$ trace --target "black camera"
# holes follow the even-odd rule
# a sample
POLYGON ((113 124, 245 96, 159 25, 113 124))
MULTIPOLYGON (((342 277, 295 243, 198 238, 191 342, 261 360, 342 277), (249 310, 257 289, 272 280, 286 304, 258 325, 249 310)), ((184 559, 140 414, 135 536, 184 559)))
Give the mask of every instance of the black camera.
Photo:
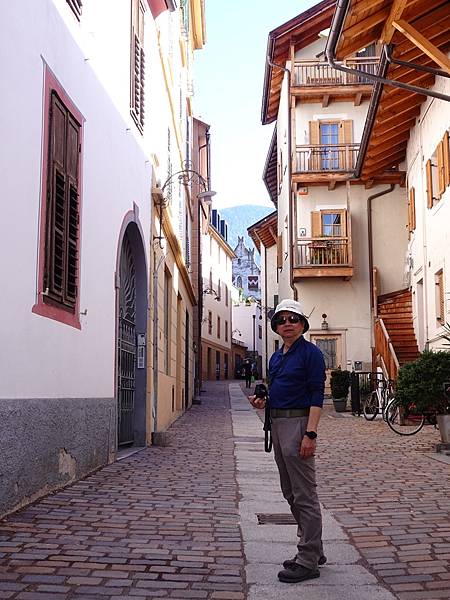
POLYGON ((267 396, 267 388, 265 384, 257 384, 254 391, 254 395, 256 398, 265 399, 267 396))

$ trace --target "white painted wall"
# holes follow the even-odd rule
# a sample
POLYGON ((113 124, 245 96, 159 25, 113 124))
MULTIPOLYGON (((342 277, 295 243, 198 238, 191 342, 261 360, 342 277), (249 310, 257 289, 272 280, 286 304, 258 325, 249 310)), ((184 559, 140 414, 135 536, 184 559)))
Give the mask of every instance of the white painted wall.
MULTIPOLYGON (((411 132, 407 150, 407 171, 408 187, 415 187, 416 209, 416 230, 412 233, 409 245, 411 256, 410 273, 413 296, 413 307, 416 336, 421 343, 421 350, 427 345, 431 348, 443 348, 443 340, 438 338, 442 332, 441 324, 436 320, 436 295, 435 274, 442 268, 444 276, 445 320, 450 322, 450 187, 447 187, 441 199, 431 210, 427 208, 425 164, 434 152, 445 131, 450 129, 450 116, 449 103, 442 100, 428 98, 422 106, 421 114, 411 132)), ((443 93, 450 94, 450 80, 438 77, 434 89, 443 93)))
MULTIPOLYGON (((152 169, 147 147, 158 153, 167 139, 152 133, 151 123, 146 129, 148 136, 144 141, 136 130, 129 113, 129 15, 127 2, 86 3, 85 12, 91 31, 80 32, 81 27, 63 0, 25 0, 19 4, 9 3, 3 7, 2 34, 0 38, 0 54, 9 58, 2 61, 2 79, 8 82, 1 97, 0 128, 2 132, 0 193, 4 206, 0 227, 1 274, 3 282, 8 282, 8 295, 1 296, 0 327, 3 342, 0 359, 2 383, 0 397, 110 397, 114 395, 115 308, 114 278, 118 236, 124 215, 137 204, 147 249, 149 245, 150 197, 152 169), (81 331, 30 312, 36 300, 38 231, 42 150, 43 92, 43 61, 45 61, 86 120, 84 130, 80 310, 88 313, 81 317, 81 331)), ((154 124, 160 117, 156 96, 148 93, 147 115, 155 111, 154 124)), ((152 74, 152 86, 163 80, 156 70, 152 74)))
POLYGON ((258 328, 264 325, 263 320, 259 318, 262 314, 261 308, 256 302, 252 301, 247 304, 246 302, 241 302, 237 305, 233 305, 232 311, 233 315, 233 330, 238 329, 242 334, 235 333, 233 337, 239 341, 244 343, 247 347, 248 352, 253 352, 254 347, 253 340, 255 341, 255 351, 260 355, 262 355, 262 339, 259 338, 258 328), (253 331, 255 332, 255 336, 253 338, 253 331))

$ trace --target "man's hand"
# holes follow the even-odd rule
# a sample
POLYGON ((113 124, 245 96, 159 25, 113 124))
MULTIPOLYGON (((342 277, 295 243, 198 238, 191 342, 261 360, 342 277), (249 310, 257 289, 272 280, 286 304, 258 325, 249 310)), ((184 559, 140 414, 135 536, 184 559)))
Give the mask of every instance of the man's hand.
POLYGON ((300 445, 299 452, 299 456, 302 458, 307 458, 311 457, 315 455, 316 445, 316 440, 312 440, 305 435, 302 440, 300 445))
POLYGON ((248 399, 251 405, 255 408, 260 409, 264 409, 266 404, 266 400, 263 398, 258 398, 254 395, 250 396, 248 396, 248 399))

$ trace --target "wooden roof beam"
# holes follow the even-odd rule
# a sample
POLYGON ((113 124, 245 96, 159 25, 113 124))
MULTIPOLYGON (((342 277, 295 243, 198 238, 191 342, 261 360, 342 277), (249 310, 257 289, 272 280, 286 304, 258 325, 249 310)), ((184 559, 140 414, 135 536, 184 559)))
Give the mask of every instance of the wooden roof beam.
POLYGON ((401 19, 393 22, 392 25, 406 37, 416 46, 426 54, 437 64, 450 75, 450 59, 419 32, 407 22, 401 19))
POLYGON ((390 43, 395 32, 394 22, 401 18, 402 15, 408 0, 394 0, 391 9, 390 13, 384 25, 383 30, 379 39, 379 42, 383 44, 388 44, 390 43))
POLYGON ((385 7, 363 19, 350 26, 343 31, 342 36, 344 40, 351 39, 355 36, 358 36, 364 33, 368 30, 373 38, 373 33, 372 29, 376 26, 385 21, 388 16, 390 12, 390 7, 385 7))
POLYGON ((374 167, 378 170, 381 166, 386 167, 397 165, 405 159, 405 151, 403 150, 401 151, 382 159, 368 159, 364 162, 367 168, 374 167))
POLYGON ((383 127, 387 127, 391 124, 395 125, 401 122, 406 119, 408 120, 419 115, 421 107, 416 105, 414 106, 407 107, 404 109, 399 109, 397 113, 389 117, 385 116, 383 117, 377 116, 375 123, 375 126, 379 125, 383 127))

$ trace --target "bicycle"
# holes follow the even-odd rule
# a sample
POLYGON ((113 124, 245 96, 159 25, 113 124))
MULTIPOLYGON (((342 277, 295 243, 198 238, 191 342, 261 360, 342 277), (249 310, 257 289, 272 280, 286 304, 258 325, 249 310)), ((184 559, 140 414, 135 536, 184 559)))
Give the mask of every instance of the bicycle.
POLYGON ((393 397, 389 402, 385 411, 387 423, 391 430, 399 435, 406 436, 410 436, 416 434, 422 429, 426 422, 437 427, 437 419, 434 413, 419 412, 414 403, 405 406, 401 404, 393 397))
POLYGON ((386 409, 390 400, 393 396, 393 381, 381 378, 376 380, 377 386, 363 402, 363 413, 366 420, 371 421, 375 419, 380 411, 383 419, 386 420, 386 409))

